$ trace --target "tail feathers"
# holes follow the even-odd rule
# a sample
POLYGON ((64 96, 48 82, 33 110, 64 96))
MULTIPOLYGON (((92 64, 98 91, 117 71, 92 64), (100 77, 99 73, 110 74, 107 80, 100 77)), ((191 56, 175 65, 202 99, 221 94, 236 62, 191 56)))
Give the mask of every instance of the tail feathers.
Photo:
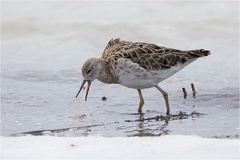
POLYGON ((203 56, 207 56, 211 54, 211 52, 209 50, 201 49, 199 51, 203 56))
POLYGON ((200 50, 195 50, 187 51, 187 55, 191 57, 192 58, 197 58, 207 56, 211 54, 212 53, 208 50, 202 49, 198 49, 200 50))

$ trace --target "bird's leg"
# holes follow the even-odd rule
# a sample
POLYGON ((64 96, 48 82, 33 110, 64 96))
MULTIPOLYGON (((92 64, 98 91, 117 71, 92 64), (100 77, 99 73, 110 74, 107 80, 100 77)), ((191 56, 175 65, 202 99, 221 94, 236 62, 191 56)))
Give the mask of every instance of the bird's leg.
POLYGON ((168 96, 167 92, 166 92, 157 85, 155 87, 162 93, 165 100, 166 107, 167 111, 166 114, 169 115, 170 114, 170 110, 169 103, 168 96))
POLYGON ((136 89, 138 90, 139 97, 140 99, 138 111, 140 113, 142 113, 142 108, 144 104, 144 100, 140 89, 136 89))

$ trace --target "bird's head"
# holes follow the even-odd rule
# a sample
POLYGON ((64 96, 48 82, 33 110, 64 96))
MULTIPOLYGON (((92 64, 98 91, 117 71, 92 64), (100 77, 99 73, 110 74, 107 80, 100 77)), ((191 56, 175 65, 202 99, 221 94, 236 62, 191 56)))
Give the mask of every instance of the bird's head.
POLYGON ((99 61, 98 58, 91 58, 87 60, 83 65, 82 69, 83 81, 78 93, 77 93, 76 97, 77 99, 78 95, 81 91, 85 83, 88 82, 87 93, 86 91, 85 101, 87 101, 88 92, 90 88, 90 86, 93 80, 97 79, 97 77, 98 77, 100 73, 99 72, 99 66, 100 68, 98 61, 99 61))

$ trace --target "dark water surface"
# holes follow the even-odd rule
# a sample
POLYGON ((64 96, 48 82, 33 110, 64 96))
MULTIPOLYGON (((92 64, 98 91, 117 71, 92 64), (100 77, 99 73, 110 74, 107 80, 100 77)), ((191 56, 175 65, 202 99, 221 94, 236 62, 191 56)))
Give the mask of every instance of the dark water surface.
POLYGON ((239 45, 238 2, 162 2, 140 3, 136 6, 135 2, 129 3, 123 2, 116 4, 106 2, 101 4, 82 2, 38 2, 34 3, 28 2, 2 2, 2 32, 1 63, 1 135, 8 136, 17 133, 40 130, 64 129, 56 133, 44 132, 46 134, 61 136, 88 136, 97 135, 110 137, 117 136, 159 136, 168 134, 173 135, 197 135, 205 137, 234 138, 239 138, 239 45), (85 60, 91 57, 99 57, 109 39, 114 37, 119 37, 125 40, 149 42, 179 49, 190 49, 203 48, 211 50, 212 54, 208 57, 197 60, 176 74, 159 84, 169 95, 171 114, 177 114, 181 111, 188 113, 195 111, 204 114, 197 117, 167 121, 134 121, 140 118, 147 118, 165 114, 166 110, 164 100, 158 90, 154 88, 143 90, 145 101, 142 115, 137 114, 139 100, 137 91, 118 85, 107 85, 96 80, 92 84, 87 102, 84 102, 85 92, 81 93, 78 99, 74 99, 82 81, 81 67, 85 60), (194 98, 191 89, 190 83, 194 83, 197 92, 194 98), (185 100, 182 93, 183 86, 187 91, 187 97, 185 100), (123 12, 111 12, 127 5, 123 12), (106 97, 106 101, 102 101, 102 97, 106 97))

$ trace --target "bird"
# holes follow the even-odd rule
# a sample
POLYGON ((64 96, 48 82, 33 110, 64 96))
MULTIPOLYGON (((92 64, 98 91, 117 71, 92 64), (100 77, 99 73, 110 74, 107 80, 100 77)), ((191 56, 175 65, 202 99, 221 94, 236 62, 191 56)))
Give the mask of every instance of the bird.
POLYGON ((82 67, 82 71, 83 81, 77 94, 76 99, 87 81, 88 85, 85 97, 85 102, 87 99, 88 93, 92 82, 96 79, 104 83, 109 84, 119 84, 123 86, 137 90, 140 99, 138 107, 138 113, 142 114, 142 108, 144 104, 144 99, 141 90, 154 87, 161 92, 165 101, 166 109, 166 114, 170 116, 170 108, 169 104, 168 93, 158 86, 159 83, 168 78, 180 70, 200 57, 204 57, 209 55, 212 53, 208 50, 204 49, 188 50, 184 50, 174 49, 150 43, 125 41, 118 38, 112 38, 107 44, 100 58, 90 58, 84 63, 82 67))

